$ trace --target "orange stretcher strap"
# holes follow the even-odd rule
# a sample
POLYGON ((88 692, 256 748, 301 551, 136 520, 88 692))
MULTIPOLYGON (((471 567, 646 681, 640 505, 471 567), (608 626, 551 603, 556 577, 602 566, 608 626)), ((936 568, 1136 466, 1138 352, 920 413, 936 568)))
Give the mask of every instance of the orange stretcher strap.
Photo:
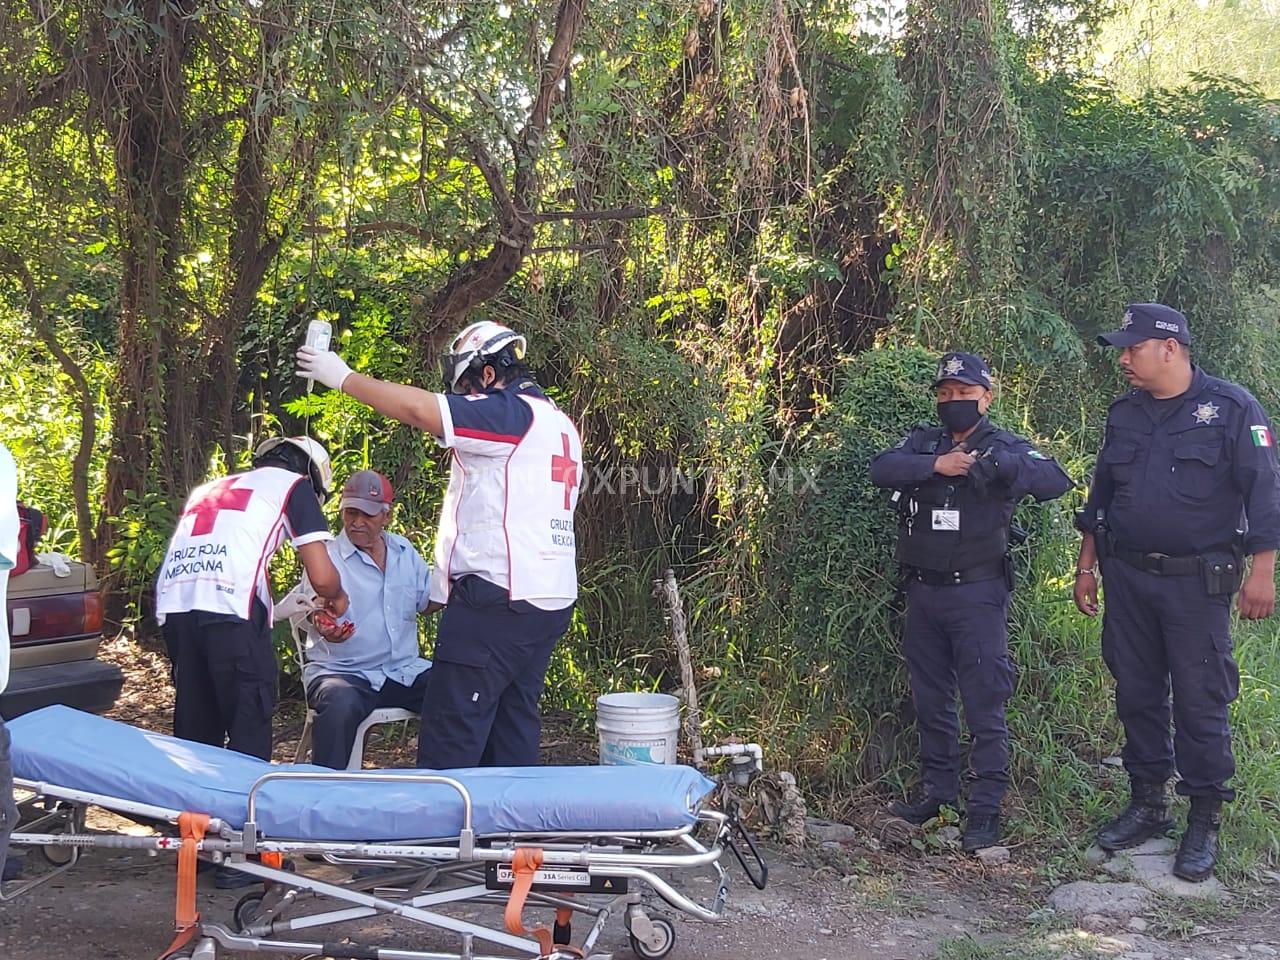
POLYGON ((199 915, 196 909, 196 891, 197 857, 199 843, 205 836, 210 819, 209 815, 190 812, 185 812, 179 815, 178 824, 182 844, 178 856, 177 883, 175 907, 175 939, 159 957, 165 957, 179 949, 193 938, 198 928, 199 915))
MULTIPOLYGON (((514 882, 504 914, 504 920, 507 931, 517 936, 532 936, 538 941, 541 957, 547 957, 558 951, 582 957, 582 951, 565 944, 555 944, 552 931, 544 927, 526 929, 523 925, 521 915, 537 871, 543 863, 543 851, 538 848, 521 848, 516 851, 512 863, 514 882)), ((556 909, 556 923, 562 926, 570 924, 573 910, 563 906, 556 909)))
POLYGON ((531 890, 535 874, 543 862, 543 851, 538 848, 519 848, 515 853, 512 864, 514 883, 504 913, 504 920, 507 930, 515 936, 531 935, 539 942, 540 956, 549 956, 554 949, 552 932, 541 926, 528 931, 523 925, 521 916, 527 897, 531 890))

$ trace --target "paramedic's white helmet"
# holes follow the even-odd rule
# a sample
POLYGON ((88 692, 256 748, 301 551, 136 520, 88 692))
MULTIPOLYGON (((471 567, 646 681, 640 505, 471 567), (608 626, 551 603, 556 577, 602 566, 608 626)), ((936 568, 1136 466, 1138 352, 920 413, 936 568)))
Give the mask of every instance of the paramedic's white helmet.
POLYGON ((489 361, 510 347, 509 356, 516 362, 523 361, 527 348, 527 342, 524 336, 499 323, 486 320, 473 323, 464 328, 453 340, 448 351, 441 361, 442 373, 446 388, 451 392, 458 392, 458 386, 464 375, 469 373, 478 376, 489 361))
POLYGON ((255 451, 254 458, 255 464, 266 455, 284 446, 300 452, 305 459, 305 465, 298 463, 307 471, 318 496, 323 501, 330 493, 333 477, 333 470, 329 455, 323 446, 317 441, 308 437, 272 437, 262 442, 255 451))

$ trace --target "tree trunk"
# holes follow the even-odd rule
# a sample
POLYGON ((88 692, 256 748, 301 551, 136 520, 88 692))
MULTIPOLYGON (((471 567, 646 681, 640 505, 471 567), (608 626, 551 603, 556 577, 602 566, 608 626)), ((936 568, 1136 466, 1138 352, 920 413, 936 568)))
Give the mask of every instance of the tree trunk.
POLYGON ((148 37, 103 44, 118 55, 104 94, 104 115, 114 142, 122 255, 118 365, 112 404, 112 439, 103 510, 98 537, 104 556, 115 537, 109 519, 125 511, 128 491, 140 492, 156 482, 163 496, 178 497, 192 480, 191 459, 166 453, 168 436, 192 437, 189 422, 169 422, 166 395, 174 366, 182 370, 180 330, 186 307, 173 286, 182 243, 180 226, 186 187, 184 63, 188 55, 187 16, 186 4, 150 3, 144 8, 147 22, 155 28, 148 37))

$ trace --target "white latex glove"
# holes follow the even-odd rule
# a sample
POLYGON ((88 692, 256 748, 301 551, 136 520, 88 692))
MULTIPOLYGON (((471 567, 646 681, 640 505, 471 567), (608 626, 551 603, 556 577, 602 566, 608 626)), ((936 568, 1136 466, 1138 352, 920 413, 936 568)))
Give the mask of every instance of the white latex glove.
POLYGON ((321 351, 309 346, 301 346, 296 353, 297 364, 296 375, 308 379, 312 379, 331 389, 341 390, 342 383, 353 372, 344 360, 333 351, 321 351))
POLYGON ((273 622, 278 623, 286 620, 291 621, 304 618, 314 610, 320 607, 314 594, 307 583, 300 583, 281 600, 273 606, 273 622))

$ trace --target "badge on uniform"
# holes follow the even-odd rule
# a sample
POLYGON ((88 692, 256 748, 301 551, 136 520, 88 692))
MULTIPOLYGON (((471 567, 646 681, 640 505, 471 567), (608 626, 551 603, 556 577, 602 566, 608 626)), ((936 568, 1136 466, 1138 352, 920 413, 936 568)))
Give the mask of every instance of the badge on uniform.
POLYGON ((1210 402, 1206 402, 1197 405, 1196 409, 1192 412, 1197 423, 1202 424, 1208 424, 1219 417, 1219 406, 1210 402))
POLYGON ((1046 456, 1037 450, 1032 449, 1027 452, 1028 457, 1038 460, 1049 460, 1046 456))
POLYGON ((955 509, 933 509, 932 514, 932 530, 937 531, 960 531, 960 511, 955 509))
POLYGON ((1254 446, 1263 447, 1270 447, 1273 445, 1271 431, 1267 425, 1252 425, 1250 428, 1253 444, 1254 446))

